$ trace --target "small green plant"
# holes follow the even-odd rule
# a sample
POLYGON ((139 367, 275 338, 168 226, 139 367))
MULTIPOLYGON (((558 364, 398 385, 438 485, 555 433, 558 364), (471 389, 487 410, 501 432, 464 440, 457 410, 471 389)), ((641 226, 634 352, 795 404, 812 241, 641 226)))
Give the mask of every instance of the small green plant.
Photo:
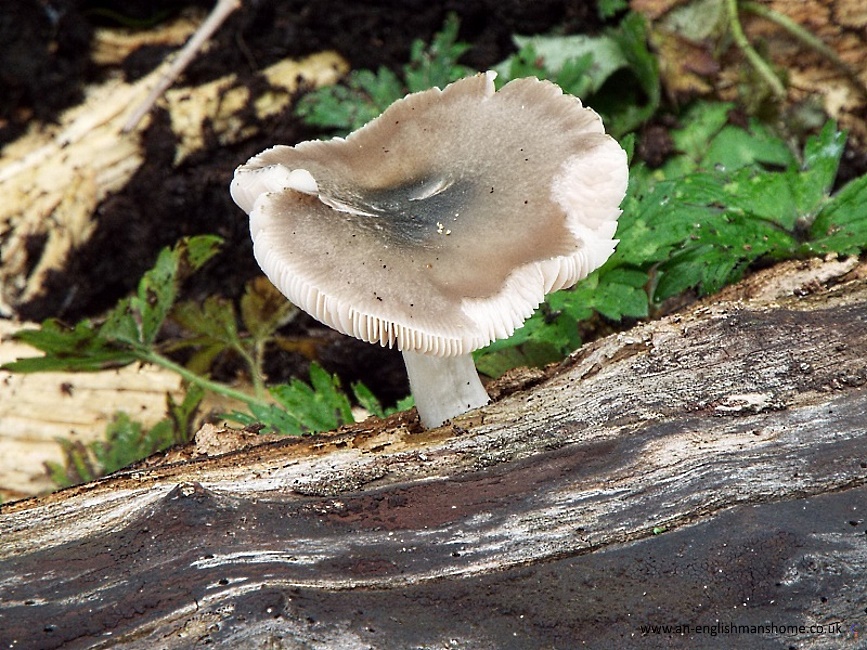
MULTIPOLYGON (((218 250, 219 238, 211 236, 184 238, 173 247, 161 250, 154 267, 144 274, 134 295, 119 302, 101 325, 86 319, 69 328, 55 319, 46 320, 38 330, 23 330, 14 334, 16 338, 43 352, 43 356, 21 359, 1 366, 5 370, 24 373, 47 371, 95 371, 139 362, 156 365, 178 373, 197 394, 207 391, 242 402, 271 430, 287 433, 328 429, 352 420, 348 399, 339 389, 339 381, 314 364, 311 369, 312 388, 296 378, 291 384, 265 387, 261 369, 266 343, 275 339, 276 331, 296 308, 265 281, 252 281, 240 302, 240 320, 247 330, 242 335, 238 327, 238 314, 230 301, 215 297, 206 298, 201 304, 177 301, 180 284, 188 274, 202 267, 218 250), (255 394, 240 391, 207 376, 214 358, 228 351, 237 354, 248 366, 255 394), (188 336, 160 341, 158 336, 165 323, 171 320, 183 327, 188 336), (171 355, 182 351, 189 353, 186 366, 174 360, 171 355), (281 413, 267 395, 291 412, 281 413)), ((366 388, 356 387, 360 399, 380 413, 384 412, 366 388)), ((237 413, 240 420, 249 421, 237 413)))
POLYGON ((156 340, 162 326, 175 302, 183 277, 200 268, 217 252, 219 237, 202 236, 182 240, 174 247, 161 250, 154 267, 144 274, 134 295, 120 301, 100 325, 86 318, 70 328, 56 319, 45 320, 39 330, 24 330, 15 334, 15 338, 26 343, 43 352, 45 356, 22 359, 3 365, 4 369, 14 372, 65 371, 95 371, 113 367, 121 367, 137 361, 155 364, 174 369, 176 365, 157 351, 156 340))
MULTIPOLYGON (((251 413, 234 412, 228 417, 244 424, 262 423, 265 430, 288 434, 327 430, 353 420, 350 400, 340 388, 339 381, 314 363, 310 370, 312 386, 296 378, 291 383, 266 387, 261 369, 267 343, 277 339, 276 331, 296 309, 263 278, 249 283, 237 311, 229 300, 210 296, 201 303, 177 300, 181 283, 217 253, 220 239, 211 235, 183 239, 173 247, 161 250, 154 267, 144 274, 134 295, 121 300, 100 324, 87 318, 70 327, 53 318, 43 322, 40 329, 19 330, 14 337, 43 352, 41 357, 24 358, 2 365, 3 370, 22 373, 54 371, 89 372, 139 363, 155 364, 181 375, 188 389, 180 405, 167 398, 168 416, 149 429, 119 412, 106 430, 105 440, 88 445, 62 440, 64 464, 48 463, 49 473, 60 486, 93 479, 174 444, 186 442, 192 432, 191 424, 205 390, 244 403, 251 413), (217 356, 229 353, 242 358, 249 370, 254 394, 245 393, 207 376, 217 356), (182 328, 184 336, 172 339, 159 338, 165 324, 170 321, 182 328), (178 353, 186 355, 186 365, 174 360, 178 353)), ((358 403, 381 417, 398 409, 384 409, 365 385, 357 384, 351 387, 358 403)))
POLYGON ((148 429, 140 423, 133 420, 126 413, 118 412, 107 426, 104 440, 92 442, 88 445, 66 439, 58 439, 64 459, 63 464, 50 461, 45 463, 49 475, 56 484, 62 487, 90 481, 123 468, 143 458, 177 444, 187 442, 193 432, 192 428, 195 414, 203 395, 201 390, 190 388, 181 403, 176 403, 171 396, 167 396, 167 416, 148 429))
MULTIPOLYGON (((616 135, 626 133, 651 116, 659 107, 660 91, 656 59, 647 48, 645 23, 641 15, 629 13, 617 27, 599 36, 574 35, 570 36, 514 37, 518 52, 494 68, 499 73, 498 86, 516 77, 533 76, 554 81, 567 92, 584 99, 602 113, 610 132, 616 135), (638 92, 624 101, 624 93, 632 93, 634 87, 638 92)), ((414 41, 409 63, 402 68, 400 76, 385 66, 376 71, 353 70, 342 84, 313 90, 299 101, 296 112, 307 124, 326 130, 331 134, 344 134, 361 127, 406 94, 443 86, 477 71, 458 63, 459 58, 469 49, 469 45, 457 41, 459 22, 452 14, 428 46, 421 40, 414 41)))
MULTIPOLYGON (((276 403, 263 406, 252 405, 249 414, 236 411, 226 417, 245 426, 262 423, 282 433, 289 434, 331 430, 345 423, 353 422, 352 402, 342 389, 338 378, 330 374, 314 362, 310 367, 310 383, 294 378, 287 384, 276 385, 269 390, 276 403)), ((385 409, 372 392, 362 383, 352 384, 352 392, 357 402, 367 411, 379 417, 383 417, 412 406, 411 398, 404 399, 393 408, 385 409)))
POLYGON ((473 72, 470 68, 457 64, 458 59, 469 48, 468 44, 456 42, 459 24, 455 15, 449 15, 443 29, 435 35, 429 46, 417 39, 411 47, 410 61, 401 69, 401 77, 387 67, 381 67, 375 72, 367 70, 352 71, 343 83, 333 86, 320 88, 304 95, 296 109, 298 116, 311 125, 334 132, 347 133, 359 128, 385 110, 389 105, 409 92, 416 92, 436 86, 442 87, 473 72))
POLYGON ((599 0, 597 3, 597 13, 601 19, 606 20, 623 11, 625 11, 629 8, 628 0, 599 0))
POLYGON ((571 289, 550 294, 541 308, 511 338, 496 342, 477 354, 478 370, 496 376, 516 365, 535 365, 560 359, 581 344, 581 330, 597 314, 612 322, 646 317, 666 300, 689 291, 706 296, 737 280, 755 263, 838 253, 845 256, 867 250, 867 177, 856 179, 832 196, 831 192, 846 139, 831 121, 818 134, 808 139, 802 152, 793 152, 785 142, 755 120, 743 129, 729 123, 730 104, 699 103, 684 115, 682 128, 671 133, 679 153, 654 171, 641 164, 633 165, 629 189, 618 228, 620 242, 613 256, 604 266, 571 289))
POLYGON ((237 355, 243 362, 250 376, 256 398, 261 401, 267 394, 262 370, 267 343, 278 340, 276 331, 297 313, 297 308, 286 300, 264 277, 258 277, 247 284, 237 311, 231 300, 215 296, 207 297, 203 302, 187 301, 175 304, 170 311, 170 319, 183 329, 184 336, 165 343, 162 349, 175 353, 185 350, 189 355, 184 367, 200 376, 206 376, 220 355, 237 355))
MULTIPOLYGON (((3 366, 8 371, 24 373, 50 371, 96 371, 108 368, 125 366, 137 362, 157 365, 177 373, 189 384, 250 404, 260 403, 260 399, 214 381, 189 369, 169 357, 157 337, 175 305, 181 283, 186 276, 200 268, 216 254, 220 240, 214 236, 199 236, 181 240, 176 246, 161 251, 153 268, 144 274, 134 294, 120 301, 100 325, 86 318, 70 328, 54 318, 45 320, 39 330, 24 330, 16 333, 15 338, 43 352, 43 356, 16 360, 3 366)), ((224 320, 217 324, 201 323, 201 329, 217 329, 224 320)), ((203 317, 214 317, 213 310, 209 310, 203 317)))

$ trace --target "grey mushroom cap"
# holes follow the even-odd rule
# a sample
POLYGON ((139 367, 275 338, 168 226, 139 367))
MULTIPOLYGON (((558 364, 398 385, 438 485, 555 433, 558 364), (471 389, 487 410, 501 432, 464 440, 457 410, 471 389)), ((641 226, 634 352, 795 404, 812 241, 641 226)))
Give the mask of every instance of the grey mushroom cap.
POLYGON ((348 137, 270 148, 237 169, 230 189, 235 202, 249 214, 255 257, 268 277, 292 302, 332 328, 366 341, 427 355, 457 357, 513 333, 551 291, 570 286, 604 263, 618 243, 613 239, 628 176, 625 151, 605 132, 599 116, 552 83, 531 78, 512 80, 495 93, 493 72, 463 79, 447 86, 409 95, 348 137))

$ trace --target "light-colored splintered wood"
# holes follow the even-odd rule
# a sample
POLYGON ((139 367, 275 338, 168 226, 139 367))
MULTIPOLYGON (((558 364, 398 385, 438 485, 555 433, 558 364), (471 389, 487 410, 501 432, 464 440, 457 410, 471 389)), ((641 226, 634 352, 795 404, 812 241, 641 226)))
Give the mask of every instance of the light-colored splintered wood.
MULTIPOLYGON (((175 374, 155 367, 132 365, 124 368, 91 373, 56 372, 28 374, 15 374, 0 370, 0 491, 21 496, 43 492, 56 488, 46 473, 44 463, 50 461, 63 464, 63 457, 59 439, 86 444, 104 439, 105 428, 116 412, 124 412, 147 427, 165 417, 167 394, 179 401, 183 396, 180 378, 175 374)), ((0 319, 0 364, 38 355, 38 351, 10 338, 11 333, 36 324, 23 324, 0 319)))
POLYGON ((180 48, 196 30, 204 19, 205 13, 197 8, 187 8, 176 17, 160 24, 158 29, 149 30, 121 28, 99 28, 94 31, 91 50, 91 60, 99 66, 119 65, 131 54, 141 47, 161 47, 180 48))
MULTIPOLYGON (((117 75, 86 89, 83 103, 66 111, 56 124, 33 124, 26 134, 0 151, 0 220, 0 316, 10 317, 17 306, 39 295, 47 273, 62 270, 71 252, 87 240, 95 227, 94 212, 100 202, 123 187, 142 164, 144 156, 142 133, 151 121, 145 117, 131 133, 122 131, 131 111, 141 104, 151 89, 158 84, 169 62, 130 84, 117 75), (44 239, 41 250, 34 256, 34 243, 44 239)), ((251 103, 260 119, 288 108, 294 91, 302 84, 313 87, 334 83, 347 69, 347 63, 335 52, 323 52, 298 60, 282 60, 260 72, 268 83, 259 95, 251 96, 251 91, 232 73, 200 87, 173 88, 156 104, 167 108, 179 145, 176 155, 176 163, 204 145, 203 129, 209 128, 223 145, 257 133, 257 123, 248 119, 245 125, 239 113, 251 103)))

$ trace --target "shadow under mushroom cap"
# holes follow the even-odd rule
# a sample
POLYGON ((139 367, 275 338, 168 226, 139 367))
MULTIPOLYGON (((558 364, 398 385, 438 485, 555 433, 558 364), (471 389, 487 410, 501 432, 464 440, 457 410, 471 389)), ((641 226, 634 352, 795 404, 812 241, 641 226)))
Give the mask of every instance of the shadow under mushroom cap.
POLYGON ((570 286, 603 263, 613 251, 618 207, 625 193, 628 173, 625 152, 605 132, 597 114, 550 82, 529 78, 514 80, 495 93, 492 73, 462 79, 446 87, 409 95, 348 137, 271 148, 237 169, 231 190, 237 204, 250 213, 255 256, 268 277, 292 302, 335 329, 364 340, 436 356, 461 355, 511 334, 532 312, 548 292, 570 286))

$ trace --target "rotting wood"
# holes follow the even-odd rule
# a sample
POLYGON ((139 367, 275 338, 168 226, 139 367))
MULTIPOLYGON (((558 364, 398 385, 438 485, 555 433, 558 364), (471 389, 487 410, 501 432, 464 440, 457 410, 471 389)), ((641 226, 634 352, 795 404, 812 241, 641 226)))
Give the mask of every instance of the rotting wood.
MULTIPOLYGON (((95 226, 95 209, 107 196, 123 187, 141 166, 145 158, 143 134, 150 121, 145 118, 133 132, 122 132, 129 114, 157 83, 170 63, 166 63, 131 84, 115 76, 86 90, 85 102, 63 113, 58 124, 35 124, 24 136, 4 147, 0 156, 0 194, 6 198, 0 206, 0 316, 10 317, 18 306, 40 294, 46 276, 52 271, 62 271, 70 253, 87 242, 95 226), (34 251, 34 243, 45 239, 40 251, 34 251)), ((322 52, 297 60, 284 59, 259 72, 266 83, 251 91, 234 73, 195 88, 172 88, 158 104, 166 108, 177 140, 176 163, 204 147, 206 132, 223 146, 255 134, 259 128, 245 111, 249 107, 260 120, 288 108, 294 92, 302 85, 313 87, 334 83, 349 67, 335 52, 322 52)), ((94 51, 103 51, 97 43, 94 51)))
POLYGON ((217 456, 159 465, 159 459, 89 485, 3 506, 0 527, 0 634, 4 647, 185 648, 200 642, 230 647, 409 648, 721 647, 806 648, 840 647, 862 628, 867 603, 862 580, 867 567, 867 284, 864 266, 809 263, 784 264, 717 299, 586 346, 543 381, 434 431, 419 432, 405 413, 383 423, 372 420, 322 436, 268 443, 217 456), (729 636, 717 631, 654 634, 640 625, 776 625, 776 631, 729 636))
MULTIPOLYGON (((181 377, 176 373, 152 365, 132 364, 124 367, 92 372, 48 372, 22 374, 0 371, 0 500, 18 499, 48 492, 57 488, 46 470, 46 462, 64 464, 62 440, 87 446, 96 441, 104 441, 107 426, 117 413, 124 413, 147 429, 166 417, 166 405, 169 398, 180 404, 185 393, 181 377)), ((37 350, 12 338, 12 333, 38 325, 0 320, 0 364, 40 354, 37 350)), ((245 408, 242 403, 206 393, 199 410, 205 416, 245 408)), ((194 455, 226 447, 227 440, 215 440, 207 427, 199 434, 190 449, 194 455)))
MULTIPOLYGON (((184 396, 180 377, 174 373, 154 367, 131 365, 124 368, 88 373, 59 372, 28 374, 14 374, 0 369, 0 496, 27 496, 55 489, 45 469, 44 462, 64 463, 59 438, 84 444, 103 439, 106 426, 116 412, 124 412, 147 426, 153 425, 165 415, 167 394, 179 401, 184 396)), ((0 364, 40 354, 34 349, 10 337, 13 332, 36 325, 0 320, 0 364)))

